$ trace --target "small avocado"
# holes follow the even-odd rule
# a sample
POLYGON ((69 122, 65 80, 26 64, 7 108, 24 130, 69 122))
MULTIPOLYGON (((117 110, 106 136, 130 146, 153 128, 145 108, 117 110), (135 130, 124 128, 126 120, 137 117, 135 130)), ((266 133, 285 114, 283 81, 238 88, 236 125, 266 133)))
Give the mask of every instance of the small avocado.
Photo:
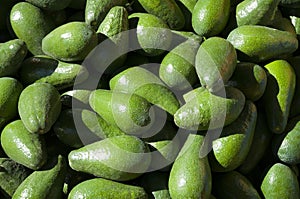
POLYGON ((137 178, 139 176, 143 173, 147 171, 151 161, 151 155, 147 153, 149 149, 139 138, 127 135, 123 135, 119 136, 111 137, 85 146, 76 150, 71 151, 68 156, 70 166, 73 170, 88 173, 98 177, 100 177, 117 181, 125 181, 137 178))
POLYGON ((71 191, 68 196, 68 199, 79 199, 83 198, 88 199, 95 199, 114 198, 118 198, 123 199, 127 198, 134 199, 146 199, 149 197, 148 196, 144 189, 141 187, 130 185, 123 184, 118 182, 115 182, 110 180, 99 178, 95 178, 93 179, 87 180, 80 183, 74 187, 71 191))
POLYGON ((202 145, 204 137, 200 135, 190 134, 187 139, 178 156, 173 164, 170 174, 169 181, 169 189, 170 195, 172 199, 193 198, 199 198, 208 199, 211 193, 212 181, 211 172, 207 156, 202 158, 199 157, 200 149, 202 145))
POLYGON ((10 20, 12 28, 17 37, 25 42, 29 51, 34 55, 39 55, 44 54, 42 50, 42 40, 49 32, 55 28, 54 22, 48 17, 46 17, 45 13, 39 8, 29 3, 25 2, 20 2, 15 4, 11 11, 10 16, 10 20))
POLYGON ((297 179, 297 177, 294 172, 291 168, 281 163, 276 163, 269 169, 263 180, 261 185, 261 189, 263 194, 266 199, 294 199, 299 198, 299 183, 297 179))
POLYGON ((27 130, 33 133, 43 134, 48 132, 54 123, 57 119, 60 113, 61 109, 60 95, 56 88, 50 84, 46 83, 35 83, 26 87, 22 92, 19 99, 18 106, 19 115, 27 130))
POLYGON ((42 49, 45 54, 55 58, 62 61, 80 61, 84 60, 87 55, 96 47, 98 43, 98 39, 95 31, 89 26, 83 22, 70 22, 65 24, 58 27, 45 36, 42 41, 42 49), (59 44, 59 47, 56 45, 59 44))
POLYGON ((12 122, 5 126, 1 134, 1 145, 3 149, 7 155, 9 157, 16 162, 25 166, 33 170, 37 170, 43 166, 47 159, 47 154, 46 149, 45 142, 44 138, 37 134, 32 133, 27 130, 21 120, 17 120, 12 122))

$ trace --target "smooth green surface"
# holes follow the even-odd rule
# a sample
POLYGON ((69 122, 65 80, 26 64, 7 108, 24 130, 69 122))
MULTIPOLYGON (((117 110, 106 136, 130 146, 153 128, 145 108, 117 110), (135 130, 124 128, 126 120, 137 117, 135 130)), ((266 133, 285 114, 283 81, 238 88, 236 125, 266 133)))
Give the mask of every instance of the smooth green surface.
POLYGON ((192 15, 192 26, 194 30, 198 35, 208 37, 214 36, 220 33, 225 27, 229 18, 230 8, 230 0, 221 0, 217 1, 213 0, 198 0, 193 10, 192 15))
POLYGON ((37 170, 45 164, 47 156, 45 142, 44 138, 37 134, 32 133, 27 130, 21 120, 16 120, 16 121, 9 123, 3 130, 1 134, 1 145, 7 156, 16 162, 25 166, 33 170, 37 170))
POLYGON ((237 55, 235 50, 231 43, 224 39, 220 37, 211 37, 204 41, 200 46, 197 52, 195 63, 196 71, 199 78, 202 86, 207 88, 211 92, 217 92, 222 89, 232 75, 236 67, 237 61, 237 55))
POLYGON ((89 53, 98 43, 98 39, 95 31, 89 26, 83 22, 70 22, 58 27, 45 36, 42 41, 42 49, 44 53, 59 60, 64 61, 80 61, 84 60, 89 53))
POLYGON ((145 99, 137 95, 133 94, 129 94, 115 91, 99 89, 92 92, 90 96, 89 103, 93 110, 98 113, 101 117, 109 123, 117 126, 123 131, 129 134, 138 134, 142 127, 146 126, 150 123, 150 119, 149 112, 150 106, 149 102, 145 99))
POLYGON ((55 28, 54 22, 49 18, 46 17, 45 13, 39 8, 29 3, 25 2, 21 2, 16 4, 15 4, 11 11, 10 16, 10 20, 12 28, 17 37, 25 42, 29 51, 34 55, 39 55, 44 54, 42 50, 42 40, 49 32, 55 28))
POLYGON ((93 178, 95 179, 88 180, 80 183, 74 187, 71 191, 68 196, 68 199, 79 199, 83 198, 88 199, 94 199, 113 198, 117 198, 144 199, 148 199, 147 194, 142 187, 128 185, 112 181, 100 178, 93 178))
POLYGON ((210 197, 212 182, 211 176, 211 172, 207 157, 200 158, 199 156, 200 148, 204 139, 203 136, 199 135, 190 134, 173 165, 170 173, 169 182, 169 189, 170 195, 172 199, 193 198, 201 198, 205 199, 210 197))
POLYGON ((138 0, 139 2, 147 12, 156 16, 160 18, 166 23, 168 24, 171 29, 173 29, 178 30, 183 28, 185 24, 185 20, 184 16, 182 12, 175 1, 176 0, 138 0))
POLYGON ((240 199, 261 199, 260 195, 247 178, 238 172, 236 171, 233 171, 218 175, 215 176, 214 181, 215 182, 214 187, 215 192, 218 199, 235 199, 233 198, 240 199))
POLYGON ((31 84, 35 82, 44 83, 48 83, 54 86, 59 90, 74 86, 75 78, 77 84, 82 82, 88 78, 88 74, 87 69, 82 66, 78 64, 59 61, 47 56, 35 56, 26 59, 22 64, 19 72, 21 81, 25 85, 31 84))
POLYGON ((297 178, 297 177, 292 169, 285 165, 280 163, 276 163, 269 169, 263 180, 261 185, 261 189, 263 194, 266 199, 283 199, 281 198, 290 199, 294 199, 299 198, 299 184, 297 178))
POLYGON ((238 4, 236 8, 236 17, 238 26, 247 25, 270 25, 271 22, 275 15, 276 10, 280 0, 254 0, 256 1, 250 0, 245 0, 238 4))
POLYGON ((57 119, 60 113, 61 109, 60 95, 56 88, 51 85, 47 83, 35 83, 26 87, 22 92, 19 99, 18 106, 19 115, 27 130, 33 133, 43 134, 48 132, 51 128, 54 123, 57 119))
POLYGON ((296 82, 296 76, 293 68, 287 61, 283 60, 277 60, 265 65, 265 67, 269 74, 268 81, 265 93, 263 97, 264 108, 266 112, 267 116, 268 125, 271 131, 279 134, 283 132, 286 126, 291 106, 291 104, 294 94, 296 82))
POLYGON ((148 169, 148 167, 151 161, 151 156, 146 154, 149 150, 148 148, 139 138, 131 136, 126 135, 122 135, 105 139, 85 146, 79 149, 71 151, 68 156, 69 162, 70 167, 74 170, 83 172, 91 174, 95 176, 113 180, 118 181, 126 181, 137 178, 139 176, 148 169))
POLYGON ((257 110, 255 105, 250 101, 246 101, 245 106, 242 112, 236 120, 230 125, 222 129, 221 137, 213 141, 213 153, 210 160, 211 166, 213 171, 220 172, 224 172, 231 171, 235 169, 241 165, 246 158, 249 152, 252 142, 254 134, 257 117, 257 110))
POLYGON ((35 171, 26 178, 17 189, 12 198, 13 199, 18 199, 22 198, 31 199, 46 199, 50 198, 61 199, 63 196, 63 185, 65 177, 66 171, 66 161, 62 156, 58 156, 58 160, 56 165, 52 168, 48 170, 35 171))
POLYGON ((238 52, 238 56, 240 61, 248 61, 256 63, 276 58, 283 55, 293 53, 298 47, 298 42, 296 37, 291 33, 286 31, 282 31, 275 29, 263 26, 255 25, 245 25, 237 28, 231 31, 227 38, 227 40, 231 42, 238 52))
POLYGON ((15 40, 11 40, 4 43, 0 43, 0 77, 15 75, 27 53, 27 49, 26 45, 22 40, 18 39, 13 39, 15 40))
POLYGON ((267 75, 263 67, 253 63, 239 62, 241 63, 238 63, 234 72, 231 78, 229 79, 228 84, 237 88, 243 92, 246 98, 252 101, 256 101, 262 97, 266 88, 267 82, 267 75))
POLYGON ((118 74, 111 79, 109 83, 112 90, 124 92, 129 93, 133 93, 140 96, 144 98, 151 103, 156 105, 165 110, 169 113, 173 115, 177 111, 179 107, 179 103, 174 94, 171 90, 166 87, 160 79, 151 72, 141 67, 132 67, 118 74))
POLYGON ((175 124, 180 127, 185 129, 194 130, 201 130, 214 129, 229 125, 235 120, 236 120, 242 111, 245 103, 245 98, 242 92, 232 87, 225 87, 226 96, 221 96, 210 93, 206 88, 200 87, 191 91, 184 96, 186 103, 175 113, 174 118, 175 124))

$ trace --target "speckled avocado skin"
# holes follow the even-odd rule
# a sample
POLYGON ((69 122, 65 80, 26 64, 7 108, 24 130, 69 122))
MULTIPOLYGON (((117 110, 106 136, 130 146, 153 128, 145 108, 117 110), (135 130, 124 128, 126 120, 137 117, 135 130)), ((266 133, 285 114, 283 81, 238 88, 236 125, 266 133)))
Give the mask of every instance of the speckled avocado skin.
POLYGON ((68 196, 68 199, 78 199, 82 198, 91 199, 114 198, 120 198, 141 199, 148 199, 147 194, 143 188, 141 187, 123 184, 105 179, 100 178, 97 178, 93 179, 82 182, 74 187, 71 191, 68 196))
POLYGON ((44 54, 42 50, 42 40, 49 32, 55 28, 54 22, 49 18, 48 19, 41 9, 29 3, 25 2, 22 2, 15 4, 11 11, 10 18, 11 25, 13 30, 17 37, 25 42, 29 51, 33 54, 38 55, 44 54))
POLYGON ((42 41, 42 49, 44 53, 59 60, 64 61, 79 61, 83 60, 89 53, 98 43, 96 32, 92 29, 86 23, 82 22, 69 22, 55 29, 45 36, 42 41), (59 47, 56 45, 59 44, 59 47))

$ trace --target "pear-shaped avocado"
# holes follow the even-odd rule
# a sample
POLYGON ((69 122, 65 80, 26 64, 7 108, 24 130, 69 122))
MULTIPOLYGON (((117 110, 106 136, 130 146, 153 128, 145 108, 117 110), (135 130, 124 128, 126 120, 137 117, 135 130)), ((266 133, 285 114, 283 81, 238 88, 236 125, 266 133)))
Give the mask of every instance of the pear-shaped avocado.
POLYGON ((293 53, 298 47, 298 41, 294 34, 287 32, 264 26, 254 25, 245 25, 236 28, 229 33, 227 40, 230 41, 237 51, 238 56, 240 61, 249 61, 255 63, 261 62, 276 58, 283 55, 293 53))
POLYGON ((60 95, 56 88, 50 84, 46 83, 35 83, 26 87, 22 92, 19 99, 18 105, 18 109, 20 117, 25 126, 30 132, 34 133, 43 134, 48 132, 54 123, 57 119, 60 113, 61 109, 60 95))
POLYGON ((80 183, 74 187, 71 191, 68 196, 68 199, 78 199, 82 198, 89 199, 96 199, 113 198, 117 198, 144 199, 148 199, 147 194, 143 188, 138 186, 128 185, 101 178, 93 178, 95 179, 88 180, 80 183))
POLYGON ((133 179, 138 177, 143 173, 147 171, 151 161, 151 155, 146 153, 150 150, 148 148, 139 138, 131 136, 125 135, 120 135, 122 136, 111 137, 85 146, 79 149, 71 151, 68 157, 71 168, 77 171, 88 173, 96 176, 105 178, 117 181, 125 181, 133 179))
POLYGON ((16 73, 20 66, 27 53, 27 49, 26 45, 22 40, 18 39, 14 39, 0 44, 0 77, 13 75, 16 73))
POLYGON ((235 50, 231 43, 225 39, 218 37, 211 37, 203 42, 198 50, 195 61, 196 71, 199 78, 202 86, 207 88, 211 92, 218 92, 227 82, 232 75, 236 67, 237 61, 237 55, 235 50))
POLYGON ((263 194, 266 199, 283 199, 281 198, 290 199, 294 199, 299 198, 299 183, 297 179, 297 177, 293 170, 289 167, 285 165, 280 163, 276 163, 269 169, 263 180, 261 185, 261 189, 263 194))
POLYGON ((245 101, 245 97, 241 91, 232 87, 225 87, 225 92, 224 96, 217 94, 213 94, 203 87, 198 88, 193 90, 184 95, 186 103, 175 113, 174 118, 176 125, 182 128, 192 130, 204 130, 220 128, 226 126, 230 124, 238 118, 244 107, 245 101))
POLYGON ((168 24, 171 29, 173 29, 178 30, 183 28, 185 24, 185 19, 183 14, 176 2, 177 1, 171 0, 162 0, 154 2, 149 0, 138 0, 139 2, 142 6, 147 12, 156 16, 160 18, 166 23, 168 24))
POLYGON ((139 134, 142 127, 148 125, 150 122, 150 118, 149 113, 150 105, 148 101, 141 97, 137 95, 133 94, 129 94, 115 91, 99 89, 92 92, 90 96, 89 102, 92 109, 96 112, 105 120, 109 123, 117 126, 123 131, 129 134, 139 134))
POLYGON ((283 132, 287 124, 288 119, 292 101, 294 95, 296 83, 296 76, 293 68, 287 61, 283 60, 277 60, 265 65, 265 67, 269 73, 268 80, 266 90, 263 96, 263 102, 269 128, 273 132, 279 134, 283 132))
POLYGON ((125 70, 113 77, 110 81, 110 88, 115 91, 119 91, 129 93, 133 93, 140 96, 144 98, 151 103, 156 105, 161 108, 165 110, 169 113, 173 115, 177 111, 179 107, 179 103, 174 94, 171 90, 167 88, 159 78, 149 71, 141 67, 132 67, 125 70))
POLYGON ((138 44, 134 44, 140 46, 142 54, 144 54, 148 56, 156 56, 160 55, 166 50, 168 50, 171 44, 172 40, 172 35, 171 31, 168 26, 163 20, 159 18, 154 15, 145 13, 134 13, 128 16, 130 21, 138 20, 136 30, 138 44))
POLYGON ((3 130, 1 134, 1 144, 3 149, 7 155, 9 157, 16 162, 25 166, 31 169, 36 170, 42 167, 46 161, 47 156, 44 138, 37 134, 32 133, 27 130, 21 120, 17 120, 8 124, 3 130))
POLYGON ((96 30, 104 19, 107 14, 112 7, 117 6, 125 6, 125 5, 127 2, 127 0, 86 0, 85 15, 85 22, 96 30))
POLYGON ((49 198, 61 199, 63 196, 63 186, 66 173, 66 161, 62 156, 58 156, 58 160, 56 165, 52 168, 48 170, 43 170, 35 171, 31 174, 22 182, 13 195, 12 199, 26 198, 27 199, 51 199, 49 198))
POLYGON ((83 22, 70 22, 58 27, 45 36, 42 41, 42 49, 44 53, 59 60, 64 61, 82 61, 98 43, 98 39, 95 31, 89 26, 83 22), (56 45, 59 44, 59 46, 56 45))
POLYGON ((15 4, 11 11, 10 16, 10 20, 12 28, 17 37, 25 42, 29 51, 35 55, 39 55, 44 54, 42 50, 42 40, 49 32, 55 28, 54 22, 50 18, 46 17, 45 13, 39 8, 29 3, 25 2, 20 2, 15 4))
POLYGON ((199 158, 200 149, 203 142, 204 136, 198 135, 190 134, 187 139, 184 145, 174 163, 171 170, 169 180, 169 189, 170 195, 172 199, 193 198, 209 198, 211 191, 212 181, 211 172, 207 157, 199 158))
POLYGON ((236 120, 231 124, 223 129, 222 132, 221 137, 213 141, 213 152, 210 157, 210 161, 211 165, 213 171, 220 172, 232 171, 242 164, 247 156, 251 146, 254 134, 256 124, 257 116, 257 110, 255 105, 250 101, 246 101, 245 106, 242 112, 236 120))
POLYGON ((214 36, 220 33, 225 27, 229 18, 230 8, 230 0, 221 0, 217 1, 207 0, 200 0, 202 1, 197 1, 192 13, 192 25, 194 30, 197 34, 202 36, 209 37, 214 36))

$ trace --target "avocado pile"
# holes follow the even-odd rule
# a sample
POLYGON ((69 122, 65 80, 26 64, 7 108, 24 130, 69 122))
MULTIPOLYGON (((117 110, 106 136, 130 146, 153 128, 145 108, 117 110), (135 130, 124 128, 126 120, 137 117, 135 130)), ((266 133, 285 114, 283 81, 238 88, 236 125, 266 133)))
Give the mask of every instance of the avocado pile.
POLYGON ((300 0, 23 0, 1 0, 0 8, 0 198, 7 199, 197 199, 300 199, 299 177, 300 161, 300 52, 298 48, 300 36, 300 0))

